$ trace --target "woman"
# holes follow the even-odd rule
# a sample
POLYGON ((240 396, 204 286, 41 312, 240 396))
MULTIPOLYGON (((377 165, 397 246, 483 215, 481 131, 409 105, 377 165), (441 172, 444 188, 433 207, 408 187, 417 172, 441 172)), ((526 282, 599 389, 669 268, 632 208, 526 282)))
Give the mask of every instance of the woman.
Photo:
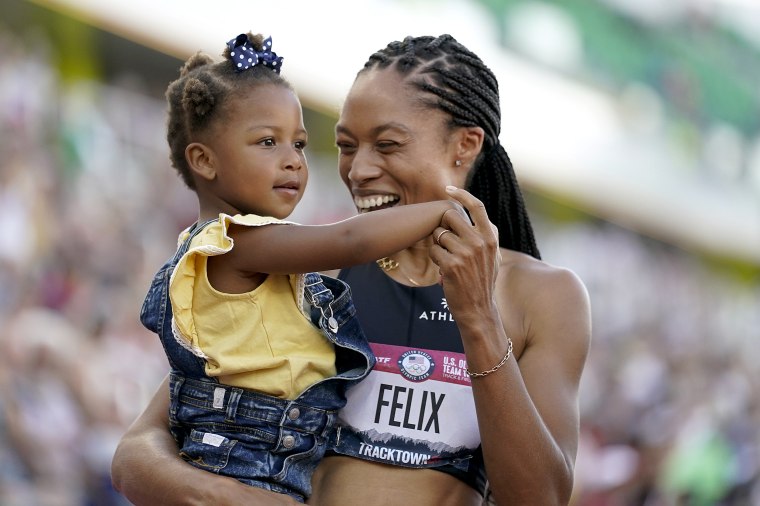
MULTIPOLYGON (((496 504, 566 504, 571 496, 578 435, 578 386, 590 340, 590 314, 586 289, 573 273, 541 262, 511 164, 498 139, 500 124, 498 86, 495 77, 479 58, 449 36, 407 38, 373 54, 356 79, 345 102, 336 128, 340 172, 360 212, 445 198, 447 186, 465 187, 480 199, 465 200, 472 224, 451 212, 430 238, 374 264, 344 270, 338 275, 351 285, 359 318, 379 360, 375 370, 351 394, 341 417, 342 428, 314 476, 311 504, 387 504, 389 499, 421 505, 480 505, 487 488, 496 504)), ((165 384, 119 445, 113 463, 114 485, 136 504, 292 504, 285 498, 246 488, 207 473, 198 474, 176 456, 176 445, 167 430, 165 384)))

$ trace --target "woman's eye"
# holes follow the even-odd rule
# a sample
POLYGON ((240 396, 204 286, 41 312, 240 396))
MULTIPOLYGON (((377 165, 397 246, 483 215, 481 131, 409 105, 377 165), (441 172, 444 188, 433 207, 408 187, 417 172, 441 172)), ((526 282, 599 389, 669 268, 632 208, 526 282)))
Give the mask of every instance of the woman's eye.
POLYGON ((383 150, 390 149, 396 147, 398 144, 396 142, 390 141, 382 141, 377 143, 377 148, 383 150))
POLYGON ((336 142, 336 145, 338 149, 341 154, 345 154, 349 153, 353 151, 354 147, 351 143, 345 142, 336 142))

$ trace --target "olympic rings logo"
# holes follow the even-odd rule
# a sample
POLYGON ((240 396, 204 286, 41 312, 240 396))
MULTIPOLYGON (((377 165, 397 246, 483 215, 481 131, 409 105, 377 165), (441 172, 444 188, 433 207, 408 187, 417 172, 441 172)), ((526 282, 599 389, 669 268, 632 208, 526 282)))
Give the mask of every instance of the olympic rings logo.
POLYGON ((429 378, 435 367, 435 363, 433 357, 429 354, 421 350, 408 350, 401 355, 397 363, 401 374, 408 380, 416 382, 423 381, 429 378))

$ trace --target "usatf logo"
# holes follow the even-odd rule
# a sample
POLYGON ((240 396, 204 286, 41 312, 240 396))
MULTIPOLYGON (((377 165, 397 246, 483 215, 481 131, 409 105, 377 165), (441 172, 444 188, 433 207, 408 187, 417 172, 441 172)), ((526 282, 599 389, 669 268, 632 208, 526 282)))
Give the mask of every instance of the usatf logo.
POLYGON ((398 360, 399 369, 402 375, 409 380, 415 382, 420 382, 428 379, 435 369, 435 363, 432 356, 425 352, 420 350, 408 350, 402 354, 398 360))

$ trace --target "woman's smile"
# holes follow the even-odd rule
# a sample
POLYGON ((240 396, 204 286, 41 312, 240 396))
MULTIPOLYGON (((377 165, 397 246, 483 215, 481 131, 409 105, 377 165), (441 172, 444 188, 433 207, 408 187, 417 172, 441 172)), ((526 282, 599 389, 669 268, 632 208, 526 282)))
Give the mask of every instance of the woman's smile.
POLYGON ((396 195, 388 194, 372 194, 364 196, 354 196, 354 203, 360 213, 383 209, 395 206, 398 202, 400 198, 396 195))

